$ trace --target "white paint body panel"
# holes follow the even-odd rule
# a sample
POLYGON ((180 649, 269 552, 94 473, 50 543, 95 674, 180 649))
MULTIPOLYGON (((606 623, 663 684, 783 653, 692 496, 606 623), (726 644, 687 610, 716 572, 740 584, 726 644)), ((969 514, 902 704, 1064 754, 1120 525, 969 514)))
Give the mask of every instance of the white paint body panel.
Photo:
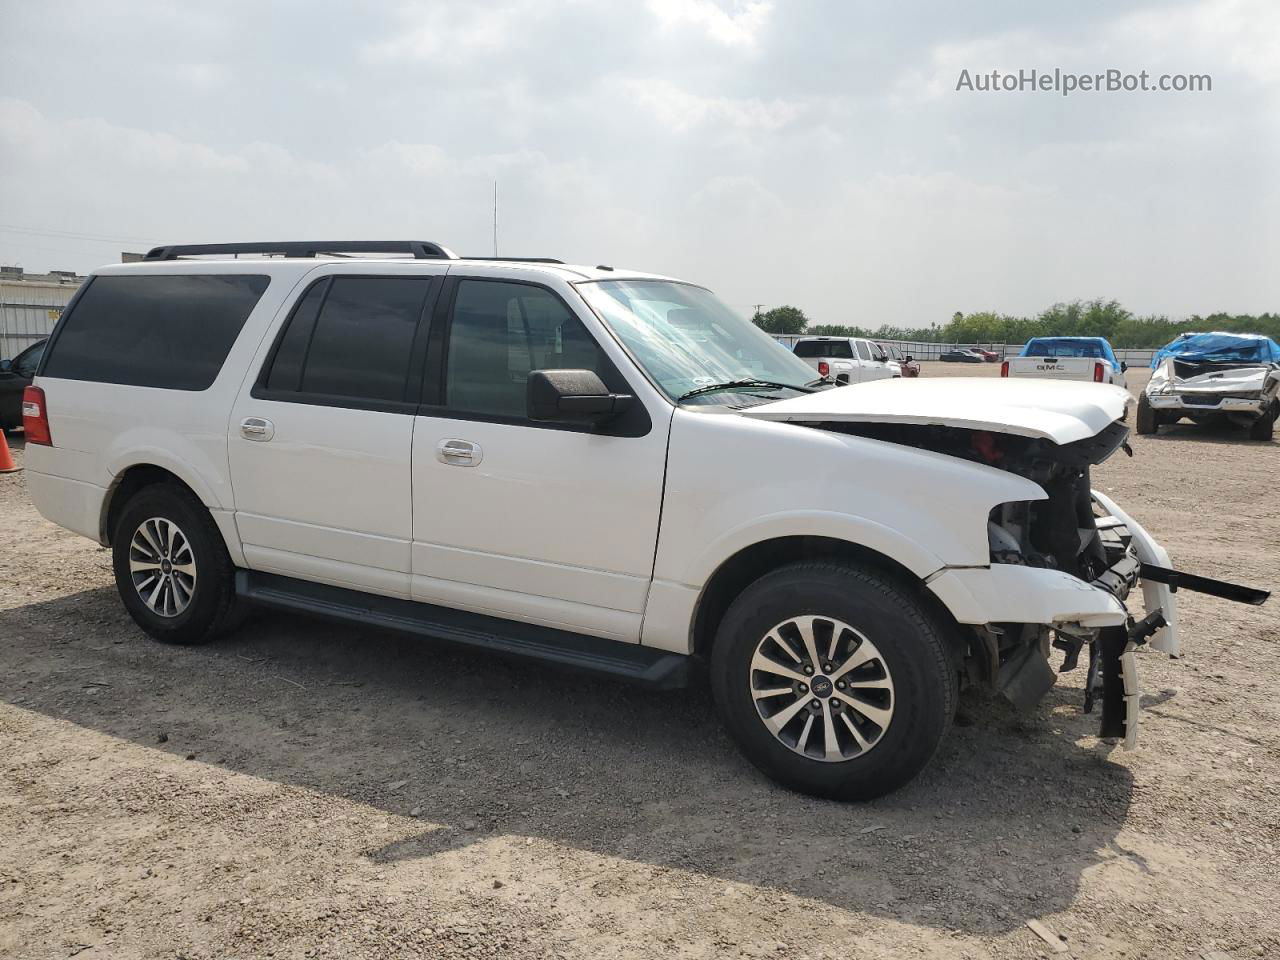
POLYGON ((668 412, 644 437, 615 437, 510 424, 419 416, 415 425, 413 471, 413 597, 418 599, 567 628, 637 643, 650 579, 661 508, 668 412), (435 452, 440 440, 453 438, 467 440, 483 450, 483 460, 473 467, 441 462, 435 452))
POLYGON ((1132 399, 1126 390, 1106 384, 978 378, 950 378, 942 379, 886 380, 864 385, 857 390, 824 390, 743 410, 744 416, 760 419, 803 422, 833 421, 943 425, 1043 438, 1062 445, 1095 435, 1121 417, 1132 399))
MULTIPOLYGON (((890 557, 923 579, 949 565, 986 565, 990 556, 985 521, 992 507, 1007 501, 1044 499, 1046 495, 1039 485, 1010 473, 941 455, 864 438, 736 414, 678 410, 672 421, 666 493, 650 603, 646 613, 644 643, 682 652, 688 651, 688 625, 698 593, 724 561, 748 546, 772 539, 800 535, 827 537, 859 544, 890 557), (947 491, 946 509, 938 510, 940 490, 947 491), (662 608, 664 602, 682 607, 677 614, 662 608)), ((822 396, 857 393, 870 386, 826 391, 822 396)))

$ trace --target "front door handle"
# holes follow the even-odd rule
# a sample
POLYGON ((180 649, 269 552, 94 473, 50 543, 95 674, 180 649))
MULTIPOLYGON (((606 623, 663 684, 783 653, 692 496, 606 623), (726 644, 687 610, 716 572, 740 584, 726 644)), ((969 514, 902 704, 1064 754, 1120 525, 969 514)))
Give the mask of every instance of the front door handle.
POLYGON ((439 442, 436 449, 437 458, 440 462, 451 465, 466 466, 474 466, 480 463, 483 458, 483 452, 479 445, 469 441, 458 439, 444 439, 439 442))
POLYGON ((270 419, 256 417, 247 417, 240 423, 240 432, 242 437, 248 440, 263 442, 271 440, 274 435, 274 425, 270 419))

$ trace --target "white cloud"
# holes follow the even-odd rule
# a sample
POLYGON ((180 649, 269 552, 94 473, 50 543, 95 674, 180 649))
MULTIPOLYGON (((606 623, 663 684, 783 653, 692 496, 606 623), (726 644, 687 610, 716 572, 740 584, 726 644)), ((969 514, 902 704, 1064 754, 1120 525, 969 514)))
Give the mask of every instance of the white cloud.
POLYGON ((773 3, 761 1, 719 3, 714 0, 648 0, 647 6, 665 27, 690 26, 696 27, 712 40, 726 47, 752 47, 756 44, 772 13, 773 3))
POLYGON ((628 79, 621 82, 622 95, 653 115, 662 127, 677 133, 685 133, 703 125, 717 125, 749 131, 772 132, 791 124, 806 112, 806 105, 781 99, 734 98, 694 94, 665 79, 628 79))

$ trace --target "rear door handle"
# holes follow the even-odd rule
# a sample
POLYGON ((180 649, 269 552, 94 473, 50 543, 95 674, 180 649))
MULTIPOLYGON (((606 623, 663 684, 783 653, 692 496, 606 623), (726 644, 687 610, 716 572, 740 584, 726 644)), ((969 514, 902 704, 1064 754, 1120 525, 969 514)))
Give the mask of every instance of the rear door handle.
POLYGON ((469 441, 458 439, 444 439, 439 442, 436 449, 438 461, 446 464, 461 466, 475 466, 483 460, 483 451, 479 445, 469 441))
POLYGON ((274 435, 274 424, 269 419, 257 417, 247 417, 240 423, 240 432, 242 437, 248 440, 263 442, 271 440, 274 435))

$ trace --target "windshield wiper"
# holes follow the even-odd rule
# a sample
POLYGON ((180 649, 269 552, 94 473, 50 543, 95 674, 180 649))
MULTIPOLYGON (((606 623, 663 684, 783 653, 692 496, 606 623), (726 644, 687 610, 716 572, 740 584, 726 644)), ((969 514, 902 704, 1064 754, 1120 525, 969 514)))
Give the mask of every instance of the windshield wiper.
POLYGON ((806 393, 814 391, 809 387, 768 381, 751 378, 745 378, 714 384, 706 385, 689 391, 677 397, 677 404, 693 397, 722 390, 743 387, 761 387, 790 389, 806 393))

